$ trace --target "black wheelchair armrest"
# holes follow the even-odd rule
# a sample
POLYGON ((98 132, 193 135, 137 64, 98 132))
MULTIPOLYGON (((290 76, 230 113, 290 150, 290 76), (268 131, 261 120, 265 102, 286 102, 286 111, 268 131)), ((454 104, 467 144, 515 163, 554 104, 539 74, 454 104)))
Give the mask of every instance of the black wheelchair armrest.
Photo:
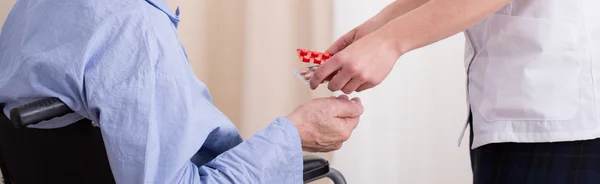
POLYGON ((34 125, 40 122, 65 115, 74 112, 67 105, 57 98, 45 98, 34 102, 13 108, 10 112, 10 118, 14 126, 18 128, 22 128, 26 127, 30 125, 34 125))
POLYGON ((338 171, 333 168, 331 168, 328 161, 321 157, 316 156, 312 155, 307 155, 309 156, 304 156, 304 166, 303 171, 304 183, 308 183, 324 178, 328 178, 334 182, 334 184, 345 184, 346 182, 344 176, 338 171))
MULTIPOLYGON (((48 98, 13 108, 10 112, 10 118, 13 124, 17 128, 25 128, 30 125, 34 125, 46 120, 49 120, 53 118, 63 116, 73 112, 67 105, 57 98, 48 98)), ((336 184, 345 184, 346 182, 343 176, 340 172, 329 166, 329 162, 323 158, 311 155, 309 156, 304 156, 304 160, 303 177, 304 183, 309 183, 324 178, 329 178, 336 184)))
POLYGON ((307 156, 304 156, 304 163, 303 174, 304 178, 310 179, 318 177, 327 174, 329 171, 329 165, 328 161, 323 158, 317 156, 311 155, 307 156))

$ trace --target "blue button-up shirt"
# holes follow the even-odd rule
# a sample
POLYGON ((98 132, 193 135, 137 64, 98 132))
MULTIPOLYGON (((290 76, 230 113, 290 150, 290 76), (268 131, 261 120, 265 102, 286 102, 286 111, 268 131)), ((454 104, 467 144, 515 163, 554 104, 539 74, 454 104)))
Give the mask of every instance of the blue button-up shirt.
POLYGON ((52 128, 64 126, 82 118, 88 118, 101 128, 113 173, 117 182, 125 184, 148 183, 172 184, 205 183, 272 183, 277 184, 302 183, 302 155, 301 144, 297 130, 290 121, 283 117, 278 117, 266 128, 244 141, 231 121, 213 105, 207 86, 197 79, 189 65, 185 52, 177 37, 176 26, 179 21, 176 14, 170 11, 163 0, 144 1, 139 0, 18 0, 8 17, 0 34, 0 102, 5 104, 4 113, 8 112, 12 107, 46 97, 58 97, 77 113, 40 123, 36 128, 52 128))

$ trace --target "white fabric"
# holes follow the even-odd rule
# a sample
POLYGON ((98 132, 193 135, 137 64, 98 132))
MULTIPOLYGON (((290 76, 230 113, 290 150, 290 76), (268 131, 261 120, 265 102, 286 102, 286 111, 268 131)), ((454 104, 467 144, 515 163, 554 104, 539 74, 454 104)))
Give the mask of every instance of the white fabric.
MULTIPOLYGON (((466 104, 465 85, 466 77, 463 65, 465 39, 463 34, 457 34, 449 38, 408 53, 402 56, 383 83, 376 87, 353 95, 360 96, 365 107, 365 111, 357 128, 341 150, 335 152, 331 164, 343 173, 349 184, 465 184, 472 183, 468 147, 457 148, 456 139, 468 114, 466 104)), ((333 38, 337 38, 370 18, 394 0, 334 0, 333 38)), ((464 139, 463 144, 468 145, 468 140, 464 139)))
POLYGON ((600 137, 600 126, 597 107, 600 101, 596 97, 600 91, 600 13, 600 0, 519 0, 513 2, 470 29, 466 30, 467 43, 465 61, 468 73, 468 97, 473 115, 473 125, 475 137, 472 148, 495 142, 547 142, 581 140, 596 138, 600 137))

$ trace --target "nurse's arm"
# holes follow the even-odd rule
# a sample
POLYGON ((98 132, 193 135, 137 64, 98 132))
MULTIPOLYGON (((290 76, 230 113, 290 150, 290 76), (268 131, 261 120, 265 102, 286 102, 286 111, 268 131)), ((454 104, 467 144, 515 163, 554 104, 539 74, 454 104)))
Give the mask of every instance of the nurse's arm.
POLYGON ((376 16, 372 17, 369 21, 371 21, 380 22, 382 25, 416 8, 417 8, 431 0, 397 0, 391 3, 379 12, 376 16))
POLYGON ((393 40, 395 48, 400 53, 406 53, 410 51, 430 44, 446 38, 465 30, 486 18, 511 2, 511 0, 432 0, 419 7, 394 19, 377 31, 380 32, 393 40))

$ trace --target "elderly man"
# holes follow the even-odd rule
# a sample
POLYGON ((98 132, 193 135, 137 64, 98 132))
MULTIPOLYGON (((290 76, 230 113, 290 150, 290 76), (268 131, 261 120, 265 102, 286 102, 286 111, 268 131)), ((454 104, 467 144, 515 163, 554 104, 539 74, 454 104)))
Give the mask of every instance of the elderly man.
POLYGON ((302 151, 312 151, 325 152, 339 149, 357 125, 362 109, 359 98, 350 100, 347 96, 314 99, 300 106, 288 115, 276 118, 270 125, 244 142, 233 124, 212 104, 209 92, 205 85, 196 78, 189 65, 185 52, 177 38, 176 29, 179 17, 169 10, 163 0, 18 0, 5 23, 0 39, 0 102, 7 105, 2 109, 6 115, 12 107, 45 97, 58 97, 76 112, 58 121, 50 121, 39 124, 41 128, 61 127, 84 118, 91 120, 101 128, 111 169, 117 183, 130 184, 153 183, 161 184, 224 183, 258 183, 263 184, 302 183, 302 151))
POLYGON ((472 112, 472 159, 474 183, 488 184, 503 183, 517 184, 524 183, 598 183, 600 177, 600 86, 600 1, 595 0, 399 0, 391 4, 377 15, 342 37, 327 50, 333 57, 318 69, 311 80, 311 88, 315 88, 324 81, 329 79, 328 88, 334 91, 340 90, 347 93, 369 89, 381 83, 391 70, 400 56, 410 51, 435 42, 465 30, 467 40, 466 63, 469 104, 472 112))

